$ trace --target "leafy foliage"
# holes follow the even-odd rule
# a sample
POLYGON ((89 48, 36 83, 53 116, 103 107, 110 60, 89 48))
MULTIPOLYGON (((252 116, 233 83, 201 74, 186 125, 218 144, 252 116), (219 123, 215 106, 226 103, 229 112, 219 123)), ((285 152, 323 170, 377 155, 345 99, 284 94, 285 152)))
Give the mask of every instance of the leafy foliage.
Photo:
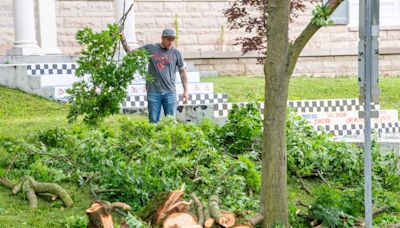
POLYGON ((360 216, 363 211, 363 191, 341 191, 337 189, 332 189, 325 186, 320 187, 322 188, 317 189, 316 198, 310 209, 310 214, 319 221, 326 227, 350 227, 354 225, 355 221, 355 216, 360 216))
MULTIPOLYGON (((261 118, 253 103, 243 107, 234 109, 227 124, 221 127, 206 120, 198 125, 179 123, 173 118, 165 118, 157 125, 144 121, 133 121, 121 118, 117 128, 102 127, 94 129, 73 125, 68 128, 56 128, 39 132, 36 143, 16 142, 2 142, 0 152, 9 154, 5 160, 9 160, 15 153, 19 155, 9 175, 13 180, 25 175, 31 175, 39 181, 70 181, 82 187, 101 189, 120 189, 120 193, 105 193, 100 195, 104 200, 126 202, 134 208, 132 216, 127 215, 126 220, 139 227, 141 221, 134 215, 158 193, 179 188, 185 184, 187 192, 193 192, 205 202, 211 194, 218 194, 223 201, 222 207, 234 211, 256 211, 261 182, 260 174, 261 140, 256 140, 261 133, 261 118)), ((290 114, 287 122, 288 176, 293 176, 297 172, 302 176, 308 176, 320 170, 333 188, 321 187, 314 192, 315 199, 307 215, 317 219, 324 225, 330 227, 342 227, 351 226, 357 218, 363 215, 363 187, 359 180, 362 175, 362 151, 356 147, 332 141, 328 134, 319 134, 304 120, 295 115, 290 114)), ((394 152, 389 151, 384 153, 376 146, 373 151, 374 167, 374 202, 375 206, 388 205, 394 211, 400 211, 399 199, 397 195, 399 183, 394 152)), ((308 224, 305 220, 296 216, 296 206, 290 206, 291 222, 308 224)), ((390 217, 382 217, 382 223, 390 221, 390 217)), ((1 168, 8 164, 0 160, 1 168)))
POLYGON ((72 88, 67 91, 71 96, 71 104, 68 115, 69 122, 73 122, 82 114, 84 122, 90 125, 97 125, 103 118, 113 114, 118 113, 120 109, 119 105, 127 95, 126 88, 133 79, 136 72, 142 75, 147 75, 146 68, 149 57, 148 53, 144 50, 136 50, 127 54, 120 63, 115 57, 118 49, 118 43, 120 39, 120 28, 115 24, 109 24, 107 30, 96 33, 89 28, 85 28, 81 30, 76 34, 76 38, 81 45, 85 45, 85 49, 82 51, 81 56, 77 62, 79 65, 75 75, 83 80, 74 83, 72 88))
POLYGON ((331 179, 332 179, 345 185, 358 183, 359 177, 362 173, 363 164, 361 159, 362 157, 362 151, 354 146, 345 143, 332 141, 329 134, 319 134, 307 121, 296 115, 290 115, 287 124, 287 139, 288 161, 288 171, 294 174, 297 172, 302 176, 308 176, 319 171, 331 179))
POLYGON ((231 110, 228 115, 228 121, 221 128, 217 129, 215 134, 213 135, 217 143, 228 152, 234 154, 241 154, 247 151, 253 151, 256 149, 255 146, 261 142, 262 130, 262 122, 260 112, 257 107, 255 103, 250 103, 240 107, 235 104, 231 110))
POLYGON ((233 210, 241 208, 256 209, 258 204, 252 198, 250 189, 255 192, 260 181, 253 175, 259 173, 258 166, 253 165, 248 159, 244 162, 228 155, 224 155, 214 148, 204 131, 196 125, 177 123, 173 118, 167 118, 156 125, 143 121, 122 121, 119 133, 112 132, 108 129, 87 129, 85 133, 80 133, 75 129, 63 130, 70 140, 62 140, 66 145, 54 145, 50 139, 56 137, 59 131, 50 130, 42 133, 40 138, 44 139, 43 134, 48 137, 37 145, 31 144, 25 144, 21 148, 23 152, 15 165, 17 169, 13 172, 13 176, 21 175, 28 170, 37 180, 55 181, 56 176, 49 172, 49 170, 61 170, 65 177, 81 186, 90 185, 95 188, 120 189, 122 193, 117 195, 113 193, 103 194, 102 197, 111 201, 117 200, 127 202, 137 211, 147 203, 152 197, 160 192, 175 190, 185 184, 187 191, 194 192, 205 200, 212 194, 217 194, 224 199, 224 206, 233 210), (38 168, 33 169, 29 164, 33 164, 38 168), (43 144, 50 141, 51 145, 43 144), (247 172, 241 173, 245 168, 247 172), (52 132, 56 135, 51 137, 52 132))
POLYGON ((329 7, 320 5, 317 5, 313 11, 312 13, 313 17, 311 21, 315 25, 323 27, 322 26, 332 25, 333 23, 334 22, 330 19, 329 18, 331 9, 329 7))

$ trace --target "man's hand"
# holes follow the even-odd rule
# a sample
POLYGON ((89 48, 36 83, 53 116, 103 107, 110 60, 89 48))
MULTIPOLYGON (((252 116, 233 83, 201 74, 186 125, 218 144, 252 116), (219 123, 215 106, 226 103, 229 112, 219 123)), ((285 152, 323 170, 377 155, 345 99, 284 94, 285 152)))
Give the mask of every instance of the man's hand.
POLYGON ((184 89, 183 96, 183 103, 186 104, 187 104, 189 99, 188 90, 188 82, 186 70, 184 68, 179 70, 182 84, 184 89))
POLYGON ((186 89, 183 93, 183 103, 186 104, 188 103, 189 97, 188 92, 186 89))

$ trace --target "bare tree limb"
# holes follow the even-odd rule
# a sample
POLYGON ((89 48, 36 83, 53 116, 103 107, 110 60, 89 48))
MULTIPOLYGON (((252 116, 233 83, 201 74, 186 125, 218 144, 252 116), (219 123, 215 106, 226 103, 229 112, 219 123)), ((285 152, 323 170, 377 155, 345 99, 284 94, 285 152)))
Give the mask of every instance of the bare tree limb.
POLYGON ((13 157, 11 161, 7 167, 6 172, 5 170, 5 175, 4 175, 7 180, 8 178, 8 174, 13 164, 19 155, 19 153, 16 153, 13 157))
POLYGON ((317 171, 318 175, 321 179, 323 182, 323 183, 327 184, 329 188, 331 188, 330 184, 329 184, 323 176, 323 175, 318 169, 317 171))
POLYGON ((303 189, 308 193, 306 194, 312 195, 310 191, 305 185, 305 184, 302 179, 299 173, 296 171, 296 175, 300 181, 302 186, 302 190, 303 189))

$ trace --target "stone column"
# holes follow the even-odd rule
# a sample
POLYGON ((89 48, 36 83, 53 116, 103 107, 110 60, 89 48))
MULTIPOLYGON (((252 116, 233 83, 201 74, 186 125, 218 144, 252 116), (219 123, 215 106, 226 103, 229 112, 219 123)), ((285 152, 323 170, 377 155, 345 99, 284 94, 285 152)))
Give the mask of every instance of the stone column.
POLYGON ((42 54, 41 50, 38 46, 35 36, 34 8, 34 4, 33 0, 13 0, 14 18, 14 27, 15 41, 13 45, 13 48, 7 51, 7 54, 15 56, 18 55, 38 55, 42 54))
POLYGON ((44 54, 62 54, 61 50, 58 48, 57 39, 56 21, 55 4, 55 0, 38 0, 39 20, 39 27, 40 41, 40 45, 44 54))
MULTIPOLYGON (((136 48, 138 46, 137 44, 135 28, 135 27, 134 7, 133 6, 127 17, 125 21, 124 27, 124 31, 123 31, 129 47, 132 49, 132 48, 136 48)), ((135 2, 132 0, 114 0, 114 4, 116 23, 120 20, 124 13, 124 8, 125 8, 125 12, 128 11, 129 7, 135 2), (125 3, 125 7, 124 6, 125 3)))

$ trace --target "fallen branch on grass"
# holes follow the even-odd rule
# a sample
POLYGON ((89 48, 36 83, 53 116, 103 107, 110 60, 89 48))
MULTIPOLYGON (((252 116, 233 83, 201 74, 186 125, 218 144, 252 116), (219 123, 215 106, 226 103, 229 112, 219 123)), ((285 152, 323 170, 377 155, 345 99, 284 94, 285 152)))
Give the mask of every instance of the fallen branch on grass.
POLYGON ((37 208, 37 196, 44 193, 48 193, 56 196, 61 199, 66 207, 72 207, 73 201, 69 195, 62 187, 58 185, 53 183, 49 183, 39 182, 35 180, 29 176, 24 176, 18 184, 14 184, 4 177, 0 177, 0 183, 10 189, 15 195, 22 189, 27 198, 29 202, 30 208, 34 209, 37 208))

